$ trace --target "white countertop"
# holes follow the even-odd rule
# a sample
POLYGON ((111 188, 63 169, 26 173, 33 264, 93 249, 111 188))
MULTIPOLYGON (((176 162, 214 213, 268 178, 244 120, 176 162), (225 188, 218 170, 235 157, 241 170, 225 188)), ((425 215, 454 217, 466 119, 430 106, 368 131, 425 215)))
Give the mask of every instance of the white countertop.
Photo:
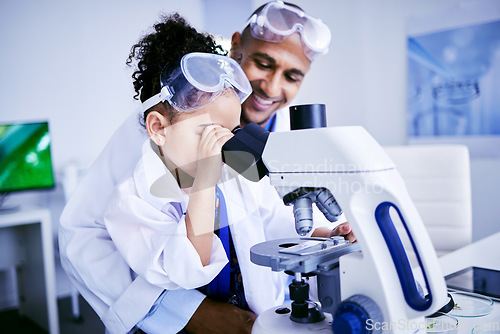
POLYGON ((497 233, 468 245, 455 251, 442 256, 439 259, 443 275, 447 275, 470 266, 475 266, 498 270, 500 270, 500 232, 497 233))
MULTIPOLYGON (((443 256, 439 260, 443 275, 447 275, 471 266, 482 267, 491 269, 500 270, 500 232, 497 233, 478 241, 443 256)), ((495 329, 498 331, 492 332, 483 332, 486 333, 500 333, 500 302, 495 302, 493 311, 488 315, 480 317, 456 317, 459 323, 458 328, 458 332, 453 333, 472 333, 473 328, 476 327, 483 329, 495 329)), ((474 334, 478 333, 474 330, 474 334)))

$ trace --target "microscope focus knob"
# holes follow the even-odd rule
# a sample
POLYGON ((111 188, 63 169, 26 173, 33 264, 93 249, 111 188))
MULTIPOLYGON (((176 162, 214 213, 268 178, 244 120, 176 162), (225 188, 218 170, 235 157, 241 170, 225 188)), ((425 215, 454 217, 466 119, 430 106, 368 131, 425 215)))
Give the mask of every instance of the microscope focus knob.
POLYGON ((341 303, 340 303, 335 313, 332 325, 332 329, 335 334, 368 334, 381 333, 380 326, 383 320, 382 312, 376 303, 368 297, 363 295, 353 295, 341 303))

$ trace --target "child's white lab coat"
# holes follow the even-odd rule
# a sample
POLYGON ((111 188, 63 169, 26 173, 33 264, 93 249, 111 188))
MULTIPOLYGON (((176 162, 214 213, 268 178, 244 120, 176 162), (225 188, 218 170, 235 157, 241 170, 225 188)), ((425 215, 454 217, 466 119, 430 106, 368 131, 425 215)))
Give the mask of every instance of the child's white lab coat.
MULTIPOLYGON (((145 135, 138 125, 138 116, 135 114, 130 116, 114 135, 103 152, 93 165, 66 207, 61 217, 61 226, 59 236, 61 259, 64 268, 83 296, 96 311, 110 333, 126 333, 139 321, 144 317, 163 290, 161 286, 153 284, 144 277, 132 271, 115 247, 103 222, 102 214, 108 204, 113 183, 117 183, 126 176, 141 157, 141 148, 145 135), (87 190, 103 189, 91 194, 87 190)), ((294 228, 291 207, 285 207, 266 177, 256 184, 241 177, 233 177, 225 173, 223 177, 230 180, 221 184, 227 203, 231 231, 242 273, 247 301, 254 312, 258 313, 281 302, 282 290, 277 284, 279 275, 269 269, 251 264, 249 250, 252 245, 262 241, 285 237, 297 237, 294 228)), ((325 222, 320 215, 318 221, 325 222)))
MULTIPOLYGON (((120 252, 133 271, 150 283, 168 290, 181 289, 192 289, 203 286, 213 280, 228 261, 221 241, 214 234, 214 244, 210 264, 203 267, 198 254, 186 235, 185 214, 188 203, 188 197, 179 187, 172 174, 168 171, 148 140, 143 147, 143 155, 136 168, 133 175, 119 185, 104 216, 104 221, 112 239, 120 252)), ((250 308, 257 314, 283 302, 284 292, 281 274, 272 272, 269 268, 254 265, 250 260, 250 248, 256 244, 272 238, 296 236, 293 217, 289 208, 285 207, 275 190, 264 180, 261 184, 251 183, 226 167, 219 185, 225 197, 228 214, 228 220, 243 279, 246 298, 250 308)))

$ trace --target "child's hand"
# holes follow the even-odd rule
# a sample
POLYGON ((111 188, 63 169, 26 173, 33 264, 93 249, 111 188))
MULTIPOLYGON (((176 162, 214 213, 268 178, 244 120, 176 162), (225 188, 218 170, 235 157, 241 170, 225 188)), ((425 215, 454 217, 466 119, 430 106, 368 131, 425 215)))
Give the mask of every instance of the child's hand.
POLYGON ((230 130, 219 125, 208 125, 204 130, 203 130, 198 150, 198 161, 195 182, 205 187, 212 187, 220 180, 222 161, 221 153, 222 147, 233 135, 230 130))

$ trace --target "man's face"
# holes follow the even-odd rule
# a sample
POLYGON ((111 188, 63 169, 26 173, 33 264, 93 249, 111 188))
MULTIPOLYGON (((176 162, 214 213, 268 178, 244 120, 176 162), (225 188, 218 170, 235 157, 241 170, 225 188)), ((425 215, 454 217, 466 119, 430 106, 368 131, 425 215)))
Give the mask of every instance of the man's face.
POLYGON ((250 122, 255 122, 264 127, 276 111, 287 105, 297 94, 305 75, 310 70, 310 61, 303 53, 300 35, 295 33, 280 43, 267 42, 255 39, 249 36, 243 41, 241 34, 237 32, 232 36, 232 43, 231 56, 239 62, 251 84, 253 92, 243 104, 242 109, 241 122, 243 126, 250 122))

